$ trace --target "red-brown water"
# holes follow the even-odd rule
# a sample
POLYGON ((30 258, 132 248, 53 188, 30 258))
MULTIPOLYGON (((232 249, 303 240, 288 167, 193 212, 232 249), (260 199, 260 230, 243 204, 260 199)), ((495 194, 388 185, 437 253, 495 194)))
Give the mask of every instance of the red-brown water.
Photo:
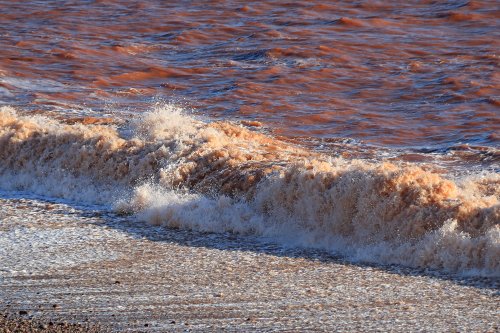
POLYGON ((39 1, 9 2, 0 0, 0 167, 0 196, 8 198, 1 206, 15 205, 8 193, 16 190, 16 197, 35 195, 91 207, 95 204, 154 224, 212 232, 228 232, 271 237, 279 243, 325 249, 353 260, 441 269, 458 273, 500 276, 500 129, 498 57, 500 25, 497 1, 333 2, 300 2, 265 1, 248 4, 243 2, 91 1, 39 1))
POLYGON ((111 111, 124 114, 142 112, 156 99, 176 102, 214 118, 260 120, 276 134, 317 145, 339 139, 353 139, 364 144, 393 148, 414 148, 427 151, 444 151, 465 144, 475 147, 497 147, 500 142, 500 74, 499 70, 500 13, 498 1, 262 1, 251 3, 243 1, 201 1, 194 3, 183 1, 0 1, 0 102, 26 110, 55 110, 64 115, 78 113, 102 116, 111 111))

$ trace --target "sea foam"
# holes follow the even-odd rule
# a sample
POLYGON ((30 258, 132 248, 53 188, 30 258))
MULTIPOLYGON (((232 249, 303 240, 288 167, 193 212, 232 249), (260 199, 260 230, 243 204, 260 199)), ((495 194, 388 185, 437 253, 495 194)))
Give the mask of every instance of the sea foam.
POLYGON ((227 121, 204 122, 187 115, 174 106, 163 106, 123 125, 87 125, 37 116, 22 115, 10 107, 0 108, 0 185, 2 189, 21 189, 82 202, 112 205, 118 211, 137 215, 138 219, 159 225, 213 232, 229 232, 267 236, 283 244, 319 248, 357 260, 379 263, 435 268, 452 272, 500 276, 500 174, 488 173, 461 178, 453 177, 430 165, 334 158, 301 148, 227 121))

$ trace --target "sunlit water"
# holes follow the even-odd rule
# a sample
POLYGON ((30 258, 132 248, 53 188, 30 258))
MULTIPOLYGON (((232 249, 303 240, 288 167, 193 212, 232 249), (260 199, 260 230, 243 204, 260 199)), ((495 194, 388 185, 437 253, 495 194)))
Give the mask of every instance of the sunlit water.
POLYGON ((262 1, 248 4, 244 1, 167 2, 163 1, 0 1, 0 31, 2 51, 0 55, 0 91, 2 102, 32 110, 93 111, 100 113, 106 110, 140 112, 156 97, 181 102, 203 114, 224 119, 244 119, 261 120, 273 128, 276 134, 321 138, 348 138, 383 146, 441 149, 459 144, 498 146, 500 129, 499 92, 500 76, 498 72, 500 31, 497 1, 339 1, 335 2, 305 1, 300 2, 262 1))
POLYGON ((100 204, 121 214, 132 214, 150 223, 212 232, 230 232, 272 237, 286 245, 322 248, 354 259, 491 275, 499 275, 500 194, 499 27, 497 1, 429 1, 303 2, 263 1, 251 3, 232 1, 217 2, 115 1, 0 1, 0 190, 19 191, 86 205, 100 204))

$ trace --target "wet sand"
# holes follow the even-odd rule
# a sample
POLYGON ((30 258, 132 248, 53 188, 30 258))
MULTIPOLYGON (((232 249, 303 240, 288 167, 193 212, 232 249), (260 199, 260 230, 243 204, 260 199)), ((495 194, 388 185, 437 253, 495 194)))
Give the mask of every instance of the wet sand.
POLYGON ((124 331, 344 331, 464 331, 493 332, 499 329, 498 278, 459 278, 431 271, 422 271, 393 266, 373 266, 349 263, 315 250, 285 249, 252 237, 192 232, 151 226, 134 221, 130 218, 33 199, 18 199, 14 197, 0 200, 0 311, 12 318, 31 318, 44 324, 62 322, 89 324, 99 324, 103 330, 124 331))
POLYGON ((0 333, 7 333, 13 332, 22 333, 28 332, 32 333, 36 332, 55 333, 75 333, 79 332, 84 333, 93 333, 102 332, 99 328, 92 325, 84 325, 68 323, 62 321, 54 323, 53 321, 31 319, 20 317, 22 316, 27 316, 23 313, 18 316, 6 314, 0 314, 0 333))

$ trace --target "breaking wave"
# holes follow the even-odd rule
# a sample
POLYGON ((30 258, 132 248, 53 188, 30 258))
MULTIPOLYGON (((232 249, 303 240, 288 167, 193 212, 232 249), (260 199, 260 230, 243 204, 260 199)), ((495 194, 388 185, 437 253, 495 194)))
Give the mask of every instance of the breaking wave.
POLYGON ((285 143, 240 125, 227 122, 203 122, 185 114, 175 106, 165 106, 127 123, 118 121, 105 124, 97 119, 59 120, 38 116, 23 116, 10 107, 0 108, 0 188, 5 189, 25 189, 41 194, 85 202, 112 205, 117 211, 136 214, 141 220, 160 225, 214 232, 230 232, 268 236, 286 245, 314 247, 332 251, 354 260, 440 269, 452 272, 500 276, 500 174, 486 173, 459 178, 448 175, 430 165, 420 165, 398 162, 374 162, 356 159, 333 158, 285 143))

